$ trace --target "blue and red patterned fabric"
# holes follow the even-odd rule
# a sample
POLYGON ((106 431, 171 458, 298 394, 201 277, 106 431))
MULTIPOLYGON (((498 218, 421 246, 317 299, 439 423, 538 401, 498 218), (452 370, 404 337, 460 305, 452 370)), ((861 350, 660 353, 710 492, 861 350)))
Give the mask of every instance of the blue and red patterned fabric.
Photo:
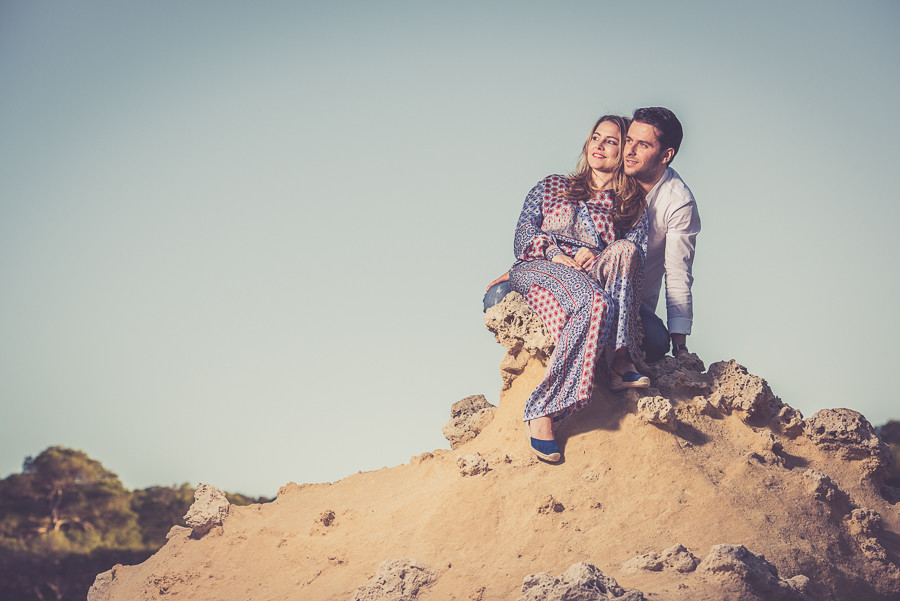
POLYGON ((618 242, 611 218, 613 196, 608 190, 587 201, 574 201, 563 197, 569 181, 565 176, 551 175, 537 184, 527 196, 516 228, 514 250, 517 260, 510 272, 510 284, 540 317, 557 344, 544 378, 526 402, 524 420, 545 416, 560 416, 585 406, 591 398, 596 358, 603 352, 609 362, 616 348, 633 347, 641 294, 642 266, 647 246, 648 221, 646 213, 618 242), (573 257, 580 248, 589 248, 598 258, 588 271, 581 271, 550 261, 561 252, 573 257))

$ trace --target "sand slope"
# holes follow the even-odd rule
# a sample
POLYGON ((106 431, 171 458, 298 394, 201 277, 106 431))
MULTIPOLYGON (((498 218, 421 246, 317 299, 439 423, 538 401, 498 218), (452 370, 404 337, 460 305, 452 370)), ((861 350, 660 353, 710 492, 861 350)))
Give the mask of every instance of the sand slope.
POLYGON ((165 547, 140 566, 118 567, 99 577, 89 601, 154 599, 205 600, 349 600, 386 559, 412 558, 431 569, 437 578, 415 598, 425 601, 449 600, 506 601, 519 597, 524 576, 543 571, 557 576, 576 562, 589 561, 626 588, 640 589, 648 599, 681 600, 774 598, 749 576, 727 571, 634 570, 625 564, 636 556, 661 551, 679 543, 701 560, 718 543, 740 544, 775 565, 782 580, 801 574, 809 578, 806 592, 795 597, 827 600, 900 598, 900 510, 880 481, 878 457, 828 444, 809 433, 810 420, 792 428, 736 410, 717 410, 726 395, 740 395, 748 385, 732 362, 730 380, 709 386, 711 376, 690 369, 697 364, 669 359, 657 369, 656 381, 678 384, 668 387, 678 421, 674 433, 648 423, 638 415, 639 394, 610 393, 599 377, 590 407, 563 422, 557 431, 564 446, 564 462, 552 466, 534 459, 525 446, 520 424, 524 400, 543 375, 543 364, 533 356, 518 368, 489 425, 476 438, 454 450, 438 450, 415 457, 406 465, 358 474, 330 484, 285 485, 271 504, 232 508, 222 524, 198 539, 187 529, 177 529, 165 547), (480 454, 490 466, 486 473, 462 476, 457 457, 480 454), (708 383, 691 389, 690 378, 708 383))

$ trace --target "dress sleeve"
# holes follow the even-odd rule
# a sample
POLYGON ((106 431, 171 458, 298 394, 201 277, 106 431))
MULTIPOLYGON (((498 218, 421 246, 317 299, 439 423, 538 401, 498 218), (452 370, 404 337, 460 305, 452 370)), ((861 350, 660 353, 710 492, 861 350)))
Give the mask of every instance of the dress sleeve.
POLYGON ((517 225, 514 238, 514 253, 517 259, 522 260, 550 259, 563 252, 559 247, 553 235, 547 233, 542 230, 543 218, 542 206, 545 187, 543 180, 537 184, 529 193, 526 198, 517 225))
POLYGON ((636 224, 626 232, 624 238, 634 243, 640 251, 642 261, 646 262, 646 257, 648 245, 649 227, 649 218, 648 213, 646 209, 636 224))

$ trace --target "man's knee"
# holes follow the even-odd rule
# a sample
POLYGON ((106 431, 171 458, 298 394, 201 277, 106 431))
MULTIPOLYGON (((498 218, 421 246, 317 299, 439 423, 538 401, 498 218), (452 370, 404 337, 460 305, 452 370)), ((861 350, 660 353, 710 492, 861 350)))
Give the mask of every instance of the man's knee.
POLYGON ((509 281, 503 281, 505 282, 500 282, 491 287, 484 296, 483 301, 484 311, 503 300, 508 293, 511 292, 511 286, 509 281))
POLYGON ((618 269, 626 273, 636 274, 636 270, 643 270, 643 258, 637 245, 633 241, 623 239, 615 241, 607 248, 612 254, 611 256, 618 265, 618 269))
POLYGON ((625 239, 621 239, 614 242, 612 244, 622 252, 630 254, 637 252, 637 245, 633 241, 625 239))
POLYGON ((668 353, 670 346, 669 334, 663 322, 650 308, 645 305, 641 305, 640 310, 640 316, 643 328, 644 336, 642 346, 645 356, 646 363, 653 363, 660 360, 668 353))
POLYGON ((620 239, 612 243, 609 248, 620 254, 626 261, 632 260, 635 256, 640 257, 640 253, 638 252, 638 248, 636 244, 630 240, 624 239, 620 239))

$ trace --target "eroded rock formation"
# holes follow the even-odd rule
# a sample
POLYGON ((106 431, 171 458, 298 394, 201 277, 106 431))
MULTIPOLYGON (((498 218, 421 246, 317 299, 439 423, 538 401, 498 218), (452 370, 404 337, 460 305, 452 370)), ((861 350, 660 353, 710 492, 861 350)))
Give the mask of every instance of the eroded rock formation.
POLYGON ((353 597, 351 601, 414 601, 421 590, 434 582, 435 578, 434 572, 426 566, 412 559, 402 558, 383 562, 371 580, 364 585, 359 587, 353 597))
POLYGON ((230 505, 224 492, 214 486, 207 484, 199 484, 194 494, 194 502, 184 517, 186 525, 191 528, 194 536, 199 537, 204 535, 214 527, 221 525, 228 514, 230 505))
POLYGON ((659 553, 651 553, 638 556, 626 562, 623 566, 624 570, 632 573, 640 570, 653 571, 672 570, 682 573, 692 572, 696 568, 700 561, 681 544, 677 544, 659 553))
POLYGON ((803 423, 804 433, 820 448, 835 453, 842 459, 853 461, 862 461, 865 470, 869 473, 883 479, 886 468, 892 463, 893 458, 887 445, 881 441, 872 426, 861 413, 849 409, 842 408, 838 409, 822 409, 803 423))
POLYGON ((765 380, 731 360, 705 365, 695 354, 640 367, 652 378, 651 389, 612 394, 598 372, 591 405, 554 426, 564 460, 555 466, 538 461, 526 448, 520 427, 524 401, 542 377, 554 345, 535 316, 514 293, 486 313, 485 323, 508 351, 501 362, 502 392, 497 408, 476 395, 455 403, 445 433, 453 449, 420 452, 406 465, 357 474, 331 484, 286 484, 271 504, 230 508, 210 490, 200 503, 192 529, 173 528, 166 546, 141 566, 119 566, 97 577, 89 601, 113 601, 222 598, 266 601, 297 597, 321 600, 497 601, 542 599, 694 601, 698 599, 860 601, 900 598, 900 517, 894 489, 883 486, 883 473, 891 458, 865 417, 848 409, 823 410, 807 419, 776 396, 765 380), (418 561, 384 559, 414 556, 418 561))
POLYGON ((487 401, 484 395, 472 395, 454 403, 451 407, 451 419, 442 427, 442 432, 451 445, 452 450, 476 437, 490 422, 493 418, 496 407, 487 401))
POLYGON ((522 585, 522 593, 517 601, 645 601, 645 596, 638 590, 621 588, 615 579, 608 576, 595 566, 585 561, 573 565, 565 572, 556 578, 545 572, 526 576, 522 585))
POLYGON ((457 458, 457 465, 462 476, 473 476, 485 473, 489 470, 488 462, 479 454, 471 454, 473 455, 459 456, 457 458))

